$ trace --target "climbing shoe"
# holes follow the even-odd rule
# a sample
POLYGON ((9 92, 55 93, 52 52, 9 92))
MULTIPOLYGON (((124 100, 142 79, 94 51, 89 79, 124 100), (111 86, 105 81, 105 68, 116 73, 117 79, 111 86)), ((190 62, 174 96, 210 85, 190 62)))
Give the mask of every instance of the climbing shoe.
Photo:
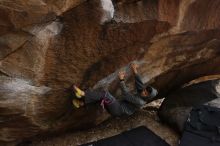
POLYGON ((77 87, 75 86, 74 85, 75 95, 77 98, 82 98, 84 96, 84 92, 77 87))
POLYGON ((84 106, 84 102, 78 99, 74 99, 73 98, 72 103, 75 108, 81 108, 79 107, 84 106))
POLYGON ((73 98, 72 103, 75 108, 79 108, 80 106, 80 101, 76 99, 74 99, 73 98))

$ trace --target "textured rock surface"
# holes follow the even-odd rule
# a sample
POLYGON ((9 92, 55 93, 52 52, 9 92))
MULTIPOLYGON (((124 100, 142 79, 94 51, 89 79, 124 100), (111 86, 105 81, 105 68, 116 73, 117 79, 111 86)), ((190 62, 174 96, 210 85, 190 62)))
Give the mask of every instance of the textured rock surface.
POLYGON ((211 106, 220 107, 220 80, 211 80, 213 81, 208 81, 185 87, 176 91, 167 97, 164 101, 160 108, 159 114, 162 119, 180 131, 184 130, 183 129, 184 124, 193 106, 197 106, 203 104, 207 104, 211 106))
POLYGON ((52 145, 57 146, 78 145, 90 142, 99 140, 104 138, 113 136, 118 134, 129 129, 130 129, 143 125, 147 127, 163 139, 172 146, 176 146, 178 142, 179 136, 176 132, 165 125, 160 123, 158 120, 157 112, 154 110, 145 109, 138 112, 133 115, 128 117, 118 118, 113 118, 94 128, 88 130, 75 132, 76 133, 68 133, 61 136, 56 136, 52 138, 41 138, 35 139, 31 142, 30 142, 29 146, 48 146, 52 145))
MULTIPOLYGON (((220 48, 219 12, 220 0, 188 0, 184 1, 174 0, 135 0, 131 1, 121 0, 56 0, 6 1, 0 1, 0 111, 0 141, 16 141, 39 134, 91 127, 105 120, 109 115, 96 105, 76 110, 72 109, 71 103, 66 90, 72 83, 76 83, 85 88, 93 87, 109 86, 113 93, 118 94, 117 90, 116 70, 125 67, 132 61, 137 60, 141 67, 140 72, 145 82, 150 82, 160 90, 159 98, 170 94, 174 90, 196 78, 220 73, 220 48)), ((130 75, 127 79, 132 83, 130 75)))

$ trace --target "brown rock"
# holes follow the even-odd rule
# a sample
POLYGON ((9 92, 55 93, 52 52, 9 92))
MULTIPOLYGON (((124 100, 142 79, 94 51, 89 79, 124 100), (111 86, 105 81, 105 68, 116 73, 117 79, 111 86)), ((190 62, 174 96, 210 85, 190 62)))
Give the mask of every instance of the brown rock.
POLYGON ((220 80, 211 80, 213 81, 208 81, 196 84, 191 85, 178 90, 175 92, 171 94, 165 99, 160 108, 159 114, 162 120, 169 124, 172 127, 179 130, 179 131, 183 131, 184 125, 192 108, 192 107, 204 104, 208 104, 211 106, 215 106, 220 107, 220 93, 218 89, 219 89, 220 85, 220 80))
POLYGON ((178 23, 177 22, 179 16, 179 12, 181 1, 179 0, 159 0, 158 16, 161 21, 165 21, 169 22, 172 26, 174 26, 178 23))
POLYGON ((9 24, 13 25, 13 27, 18 28, 23 28, 27 26, 36 24, 40 24, 54 20, 56 16, 60 15, 64 12, 65 12, 81 3, 82 2, 84 2, 84 0, 45 0, 47 1, 39 0, 33 0, 29 1, 25 0, 17 0, 16 2, 8 1, 2 1, 0 2, 1 6, 1 11, 3 11, 3 18, 7 18, 0 22, 4 24, 6 23, 6 27, 9 24))
POLYGON ((220 22, 218 14, 220 13, 220 1, 218 0, 203 0, 201 1, 192 1, 188 7, 186 12, 185 13, 182 21, 180 24, 181 29, 186 30, 197 30, 208 29, 212 29, 219 28, 220 26, 220 22))
MULTIPOLYGON (((18 0, 14 2, 1 1, 0 16, 0 104, 0 141, 14 141, 19 140, 40 134, 54 132, 63 132, 69 129, 78 129, 94 126, 106 119, 109 115, 102 111, 98 105, 90 106, 76 110, 72 109, 71 100, 66 90, 73 82, 81 85, 85 88, 92 86, 96 87, 109 86, 113 93, 118 95, 117 90, 117 69, 127 66, 132 61, 137 60, 140 65, 140 72, 145 83, 151 82, 160 92, 160 97, 164 97, 188 82, 196 78, 208 75, 220 73, 219 65, 220 63, 219 51, 220 43, 219 21, 217 16, 219 0, 173 1, 166 0, 150 1, 113 1, 116 9, 107 9, 105 3, 99 0, 86 1, 80 0, 49 0, 45 1, 39 0, 24 1, 18 0), (204 19, 199 12, 205 10, 204 19), (206 10, 205 5, 211 6, 206 10), (187 31, 184 33, 178 33, 183 31, 187 31)), ((112 6, 111 0, 107 3, 112 6)))

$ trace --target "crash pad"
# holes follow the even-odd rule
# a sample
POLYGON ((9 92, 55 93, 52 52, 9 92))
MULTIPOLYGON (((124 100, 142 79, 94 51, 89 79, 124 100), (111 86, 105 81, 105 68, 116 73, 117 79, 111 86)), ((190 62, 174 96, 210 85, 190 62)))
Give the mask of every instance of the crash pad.
POLYGON ((128 131, 122 132, 122 133, 115 136, 104 139, 90 143, 81 145, 82 146, 170 146, 166 142, 147 128, 143 126, 141 126, 134 129, 132 129, 128 131))
POLYGON ((182 137, 180 141, 180 145, 178 146, 220 146, 220 109, 218 108, 206 105, 200 105, 202 106, 195 107, 191 110, 190 114, 187 121, 186 120, 184 131, 182 137))

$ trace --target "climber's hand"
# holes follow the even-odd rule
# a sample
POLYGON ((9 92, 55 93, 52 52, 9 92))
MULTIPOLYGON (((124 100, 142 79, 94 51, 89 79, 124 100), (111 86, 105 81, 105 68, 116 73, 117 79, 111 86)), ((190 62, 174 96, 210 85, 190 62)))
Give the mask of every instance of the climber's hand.
POLYGON ((131 63, 130 67, 134 74, 137 74, 139 72, 137 71, 138 65, 135 63, 131 63))
POLYGON ((118 76, 120 80, 124 80, 125 78, 125 71, 120 71, 118 74, 118 76))

